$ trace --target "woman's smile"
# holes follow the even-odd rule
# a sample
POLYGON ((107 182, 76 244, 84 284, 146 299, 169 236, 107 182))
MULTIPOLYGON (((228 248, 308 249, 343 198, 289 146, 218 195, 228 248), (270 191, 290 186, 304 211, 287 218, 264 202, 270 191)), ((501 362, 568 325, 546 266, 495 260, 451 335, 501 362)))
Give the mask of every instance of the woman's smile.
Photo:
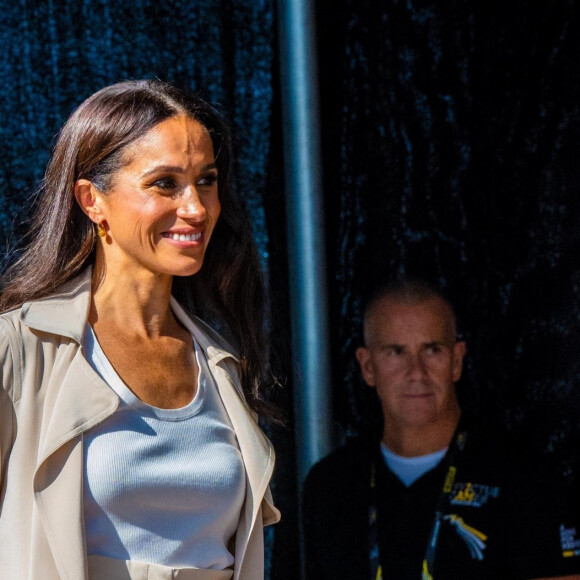
POLYGON ((162 238, 175 243, 180 247, 187 247, 191 245, 200 245, 202 241, 202 232, 183 232, 172 231, 168 232, 164 232, 161 234, 162 238))

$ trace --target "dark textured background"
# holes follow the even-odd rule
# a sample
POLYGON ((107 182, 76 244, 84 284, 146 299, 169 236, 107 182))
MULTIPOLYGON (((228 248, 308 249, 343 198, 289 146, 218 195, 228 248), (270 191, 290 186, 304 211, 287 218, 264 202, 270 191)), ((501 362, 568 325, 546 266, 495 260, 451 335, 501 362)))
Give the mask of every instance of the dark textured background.
POLYGON ((13 218, 25 204, 37 180, 41 177, 57 132, 74 107, 91 94, 106 85, 126 79, 158 77, 197 91, 222 107, 233 125, 237 140, 237 172, 238 189, 250 213, 262 255, 267 258, 267 236, 263 198, 270 147, 275 28, 272 1, 207 0, 194 2, 176 0, 160 3, 154 0, 98 1, 49 0, 38 2, 9 2, 2 0, 0 4, 0 54, 2 121, 0 131, 3 153, 0 163, 0 209, 4 238, 13 218))
MULTIPOLYGON (((567 480, 573 485, 580 419, 578 336, 580 309, 579 207, 580 167, 580 9, 572 0, 537 3, 515 0, 511 2, 318 0, 317 7, 328 264, 336 434, 347 437, 363 428, 367 393, 359 381, 353 354, 360 338, 360 300, 374 284, 399 273, 418 275, 440 283, 455 301, 469 349, 466 375, 460 386, 462 400, 495 415, 522 432, 536 452, 554 454, 567 480)), ((287 285, 276 27, 274 0, 111 1, 51 0, 37 3, 0 1, 0 101, 2 105, 0 176, 0 220, 2 249, 9 251, 20 234, 30 197, 46 163, 58 129, 74 107, 100 87, 123 79, 156 76, 198 90, 224 108, 237 134, 237 190, 249 212, 273 294, 275 344, 280 352, 282 383, 288 373, 287 285)), ((268 536, 271 579, 297 578, 296 502, 292 432, 270 428, 279 455, 274 491, 286 517, 268 536)), ((290 380, 278 399, 292 420, 290 380)))

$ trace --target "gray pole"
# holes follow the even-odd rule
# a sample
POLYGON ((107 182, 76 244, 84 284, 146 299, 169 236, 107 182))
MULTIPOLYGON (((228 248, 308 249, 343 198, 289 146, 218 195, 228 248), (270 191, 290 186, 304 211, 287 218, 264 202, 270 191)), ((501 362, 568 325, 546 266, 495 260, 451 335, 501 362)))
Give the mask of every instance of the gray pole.
POLYGON ((311 465, 331 450, 331 396, 329 372, 329 339, 328 335, 324 227, 322 204, 322 187, 315 31, 313 2, 308 0, 279 0, 278 5, 284 148, 291 310, 294 369, 293 380, 297 454, 298 480, 301 485, 311 465))

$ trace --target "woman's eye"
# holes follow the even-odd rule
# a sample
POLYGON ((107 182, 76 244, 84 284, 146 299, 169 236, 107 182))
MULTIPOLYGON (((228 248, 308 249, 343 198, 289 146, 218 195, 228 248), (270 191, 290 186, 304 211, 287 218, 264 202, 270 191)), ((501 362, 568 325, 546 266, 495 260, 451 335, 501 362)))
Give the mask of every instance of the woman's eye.
POLYGON ((153 182, 153 186, 163 190, 172 190, 176 187, 176 183, 174 179, 172 178, 162 178, 153 182))
POLYGON ((212 186, 217 183, 217 177, 218 179, 217 173, 212 173, 205 175, 198 180, 197 183, 198 186, 205 186, 207 187, 212 186))

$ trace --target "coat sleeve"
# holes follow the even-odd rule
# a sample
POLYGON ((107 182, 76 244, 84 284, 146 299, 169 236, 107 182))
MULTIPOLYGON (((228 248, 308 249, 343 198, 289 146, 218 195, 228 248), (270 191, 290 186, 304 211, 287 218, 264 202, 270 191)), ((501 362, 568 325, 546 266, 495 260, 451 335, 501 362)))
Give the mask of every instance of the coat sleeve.
POLYGON ((15 421, 14 416, 14 401, 19 392, 19 385, 20 367, 18 354, 19 350, 16 346, 15 333, 14 329, 4 318, 0 317, 0 438, 0 490, 2 489, 9 456, 14 438, 15 421))

